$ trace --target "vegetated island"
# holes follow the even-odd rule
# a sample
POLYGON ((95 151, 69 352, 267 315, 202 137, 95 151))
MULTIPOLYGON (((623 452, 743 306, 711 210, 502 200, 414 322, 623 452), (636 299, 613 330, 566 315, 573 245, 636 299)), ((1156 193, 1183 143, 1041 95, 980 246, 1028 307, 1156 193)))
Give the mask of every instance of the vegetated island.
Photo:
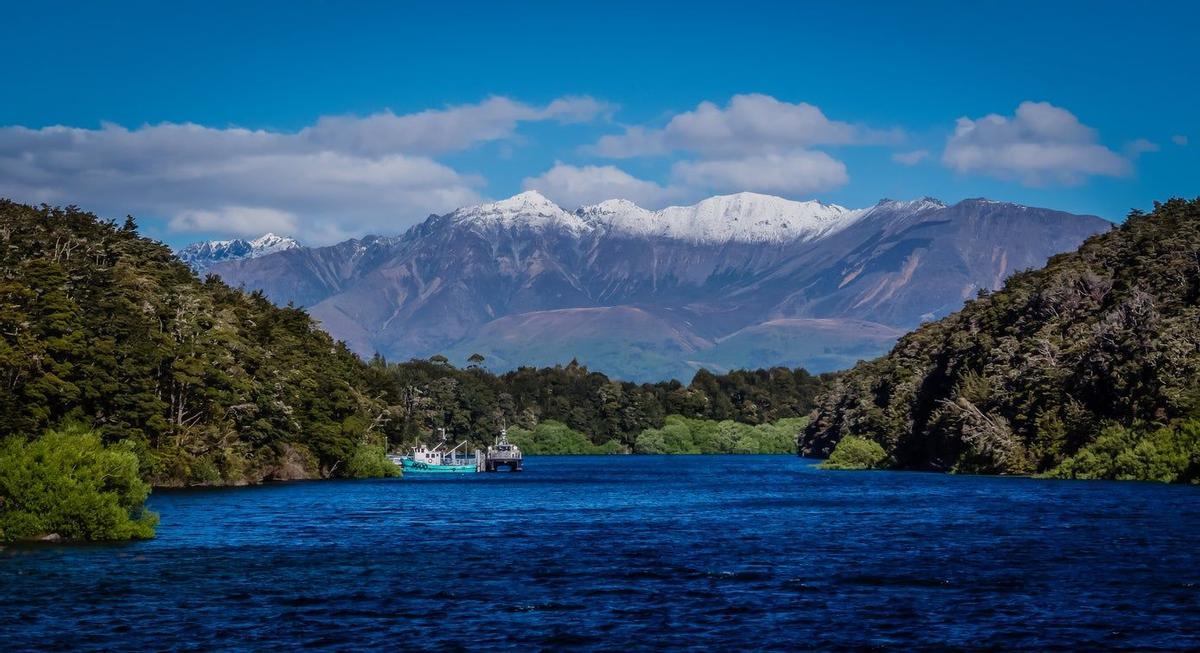
POLYGON ((887 356, 858 365, 834 381, 800 440, 801 454, 828 458, 827 467, 914 469, 993 474, 1038 474, 1055 478, 1143 480, 1184 483, 1200 483, 1200 200, 1173 199, 1146 213, 1136 211, 1110 232, 1090 238, 1075 252, 1056 256, 1041 270, 1017 273, 997 293, 982 293, 960 311, 905 335, 887 356))
POLYGON ((803 417, 832 377, 781 368, 716 375, 700 370, 688 386, 676 381, 639 385, 612 380, 577 364, 541 369, 523 368, 497 377, 476 358, 468 369, 454 369, 442 355, 411 362, 363 361, 322 331, 301 308, 273 306, 262 294, 232 288, 213 276, 201 280, 164 245, 140 236, 132 217, 120 225, 75 208, 36 207, 0 200, 0 497, 0 541, 43 538, 96 540, 150 537, 157 518, 143 507, 151 486, 238 485, 280 480, 398 475, 385 453, 445 427, 454 436, 474 437, 482 445, 507 424, 540 451, 568 453, 617 450, 671 452, 784 450, 782 431, 764 424, 803 417), (574 432, 563 441, 561 428, 574 432))

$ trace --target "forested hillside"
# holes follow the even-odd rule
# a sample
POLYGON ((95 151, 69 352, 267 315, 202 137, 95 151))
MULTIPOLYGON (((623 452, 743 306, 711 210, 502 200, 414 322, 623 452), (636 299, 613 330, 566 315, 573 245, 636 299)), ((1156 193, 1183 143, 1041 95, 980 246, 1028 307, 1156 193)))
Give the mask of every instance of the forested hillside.
POLYGON ((884 451, 868 465, 984 473, 1048 473, 1055 476, 1197 482, 1200 473, 1200 201, 1174 200, 1156 206, 1149 215, 1134 211, 1118 229, 1088 239, 1077 252, 1054 257, 1044 269, 1016 274, 997 293, 982 294, 960 311, 903 337, 888 356, 860 364, 836 381, 801 440, 802 453, 825 456, 846 436, 857 436, 847 441, 864 450, 860 437, 879 443, 884 451))
POLYGON ((383 440, 370 428, 382 405, 361 391, 362 362, 316 327, 302 310, 276 307, 259 294, 247 295, 212 277, 202 282, 163 245, 138 236, 132 218, 121 227, 76 209, 36 208, 5 201, 0 204, 0 425, 0 435, 33 438, 64 423, 76 422, 95 429, 107 443, 123 442, 139 457, 142 476, 156 484, 229 484, 275 479, 380 473, 383 440))

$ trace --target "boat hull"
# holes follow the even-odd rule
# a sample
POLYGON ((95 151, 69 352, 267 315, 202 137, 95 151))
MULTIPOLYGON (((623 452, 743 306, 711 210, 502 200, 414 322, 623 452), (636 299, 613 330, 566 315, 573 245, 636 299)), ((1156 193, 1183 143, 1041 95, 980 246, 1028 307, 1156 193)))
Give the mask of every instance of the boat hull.
POLYGON ((402 460, 402 467, 406 473, 474 473, 478 470, 475 465, 441 465, 415 461, 407 458, 402 460))

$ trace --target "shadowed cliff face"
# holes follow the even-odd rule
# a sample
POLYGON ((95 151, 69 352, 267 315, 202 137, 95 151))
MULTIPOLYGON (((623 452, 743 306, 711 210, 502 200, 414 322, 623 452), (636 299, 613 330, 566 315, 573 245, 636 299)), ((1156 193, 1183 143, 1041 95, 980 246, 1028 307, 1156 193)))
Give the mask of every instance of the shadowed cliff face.
MULTIPOLYGON (((327 330, 365 356, 378 351, 393 360, 447 353, 455 360, 477 352, 489 358, 493 369, 568 361, 572 358, 618 377, 640 380, 690 376, 694 369, 802 365, 816 371, 841 368, 885 352, 902 331, 954 311, 981 289, 995 289, 1013 271, 1042 265, 1052 254, 1075 249, 1086 237, 1112 226, 1099 218, 974 199, 948 207, 932 200, 881 203, 869 209, 838 214, 814 237, 719 240, 635 232, 618 221, 597 218, 585 208, 570 214, 541 199, 499 212, 486 205, 430 218, 401 237, 353 240, 330 247, 295 249, 254 259, 218 264, 211 269, 232 284, 262 290, 275 302, 305 305, 327 330)), ((761 229, 770 218, 757 217, 754 226, 761 229)))

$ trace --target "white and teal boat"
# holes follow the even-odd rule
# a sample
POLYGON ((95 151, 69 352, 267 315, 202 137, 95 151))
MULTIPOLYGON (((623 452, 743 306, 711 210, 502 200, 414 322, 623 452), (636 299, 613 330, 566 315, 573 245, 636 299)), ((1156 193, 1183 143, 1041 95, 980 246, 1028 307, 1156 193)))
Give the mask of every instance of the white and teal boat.
POLYGON ((485 458, 481 451, 477 450, 470 454, 458 450, 468 443, 463 441, 451 449, 445 451, 446 434, 441 430, 442 443, 431 448, 421 444, 412 448, 408 454, 389 456, 392 462, 401 466, 406 473, 473 473, 483 470, 485 466, 485 458))

